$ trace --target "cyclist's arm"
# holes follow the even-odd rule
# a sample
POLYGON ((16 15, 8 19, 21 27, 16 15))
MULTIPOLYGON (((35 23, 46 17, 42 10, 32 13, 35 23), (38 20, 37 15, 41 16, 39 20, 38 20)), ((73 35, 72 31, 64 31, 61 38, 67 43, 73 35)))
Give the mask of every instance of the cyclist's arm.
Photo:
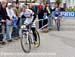
POLYGON ((36 17, 35 13, 32 11, 31 12, 31 16, 33 16, 32 24, 35 20, 36 18, 36 17))
POLYGON ((21 14, 20 13, 19 18, 26 18, 23 13, 22 11, 21 14))
POLYGON ((32 21, 33 23, 36 19, 36 15, 35 14, 33 15, 34 17, 32 21))

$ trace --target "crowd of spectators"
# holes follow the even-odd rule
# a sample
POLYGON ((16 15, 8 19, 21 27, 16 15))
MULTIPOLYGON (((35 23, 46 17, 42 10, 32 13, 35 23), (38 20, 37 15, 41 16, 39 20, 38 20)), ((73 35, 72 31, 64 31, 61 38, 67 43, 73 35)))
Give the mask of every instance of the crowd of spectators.
MULTIPOLYGON (((0 27, 0 43, 3 44, 6 42, 12 42, 12 39, 16 39, 15 40, 19 39, 19 38, 20 32, 19 34, 20 28, 20 20, 19 16, 22 10, 20 6, 19 8, 19 3, 15 3, 15 6, 11 6, 14 4, 10 3, 6 3, 8 2, 4 0, 1 2, 0 9, 0 20, 2 23, 2 25, 1 24, 0 27), (2 26, 3 24, 5 26, 4 30, 4 34, 5 35, 1 34, 3 29, 2 30, 2 26)), ((51 14, 54 10, 55 12, 55 7, 53 8, 52 9, 48 3, 45 5, 41 4, 41 3, 38 5, 33 5, 32 3, 28 5, 27 5, 29 9, 31 9, 34 13, 34 21, 37 17, 38 15, 39 24, 39 28, 40 28, 48 23, 49 28, 52 24, 51 15, 51 14), (40 21, 41 19, 45 19, 42 21, 40 21), (43 17, 45 16, 48 18, 43 17)), ((47 26, 43 28, 43 30, 47 30, 47 26)))

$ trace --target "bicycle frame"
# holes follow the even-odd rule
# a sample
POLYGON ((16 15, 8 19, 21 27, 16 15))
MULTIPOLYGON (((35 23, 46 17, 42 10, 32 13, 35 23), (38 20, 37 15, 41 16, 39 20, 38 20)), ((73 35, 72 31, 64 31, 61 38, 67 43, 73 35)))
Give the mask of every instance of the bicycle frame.
POLYGON ((31 25, 28 26, 24 25, 23 24, 24 27, 22 29, 22 33, 25 33, 27 36, 28 39, 28 35, 31 34, 32 34, 31 31, 31 25))

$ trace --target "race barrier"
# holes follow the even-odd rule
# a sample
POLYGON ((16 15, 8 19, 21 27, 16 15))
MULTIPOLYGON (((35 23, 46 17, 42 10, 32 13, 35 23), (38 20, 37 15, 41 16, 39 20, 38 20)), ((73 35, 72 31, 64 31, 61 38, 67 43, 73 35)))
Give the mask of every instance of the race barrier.
MULTIPOLYGON (((38 31, 39 31, 45 27, 48 26, 48 22, 47 24, 38 29, 38 31)), ((37 22, 47 20, 45 19, 39 19, 41 20, 36 20, 35 23, 37 22)), ((48 21, 48 18, 47 19, 48 21)), ((42 25, 43 25, 43 24, 42 23, 42 25)))

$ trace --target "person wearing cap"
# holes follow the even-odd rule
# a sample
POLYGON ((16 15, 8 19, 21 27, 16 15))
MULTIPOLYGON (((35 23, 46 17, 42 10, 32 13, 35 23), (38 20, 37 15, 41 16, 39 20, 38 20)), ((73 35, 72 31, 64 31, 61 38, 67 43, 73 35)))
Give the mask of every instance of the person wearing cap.
POLYGON ((11 37, 12 31, 12 25, 13 17, 17 17, 16 16, 12 8, 12 3, 8 3, 7 5, 6 12, 7 10, 7 14, 10 19, 11 20, 7 20, 6 27, 7 28, 6 33, 6 39, 9 43, 10 42, 12 41, 11 37))
POLYGON ((33 33, 34 39, 34 47, 38 47, 37 40, 37 36, 35 30, 36 25, 35 24, 34 16, 34 12, 31 10, 26 8, 28 7, 25 5, 22 6, 22 11, 20 15, 20 17, 21 17, 23 21, 22 24, 26 24, 27 26, 31 25, 31 29, 33 33), (34 20, 34 21, 33 22, 33 20, 34 20))

